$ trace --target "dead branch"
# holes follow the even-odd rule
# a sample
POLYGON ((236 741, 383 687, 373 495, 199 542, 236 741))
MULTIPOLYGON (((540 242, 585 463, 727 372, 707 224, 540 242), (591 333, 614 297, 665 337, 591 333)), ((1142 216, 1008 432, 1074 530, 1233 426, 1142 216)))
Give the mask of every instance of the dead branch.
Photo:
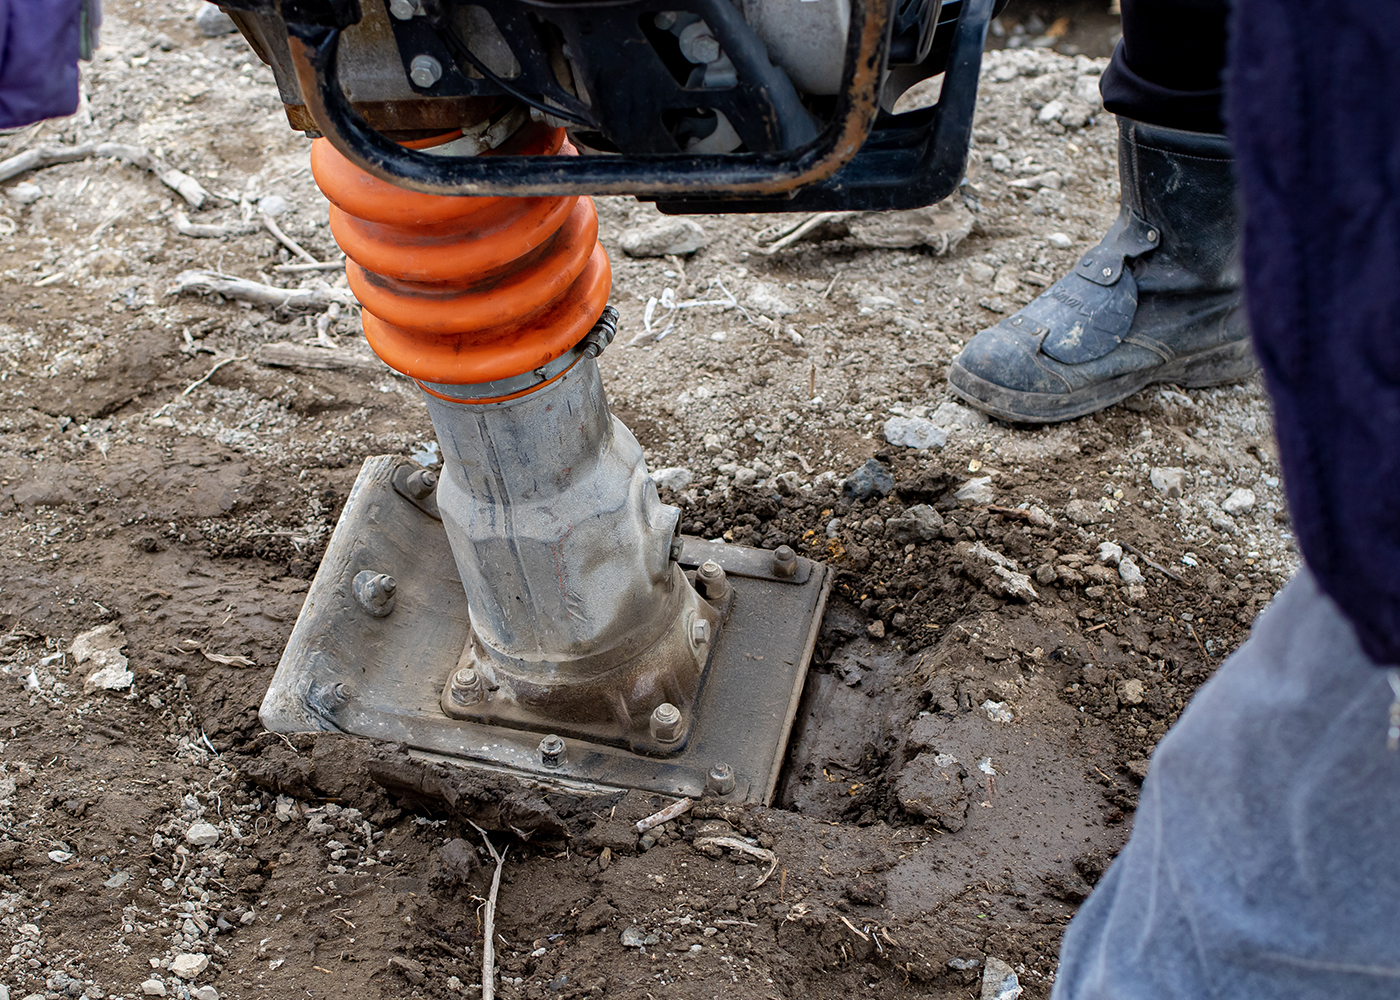
POLYGON ((349 289, 314 288, 283 289, 242 278, 207 271, 191 270, 181 272, 167 291, 166 295, 189 294, 218 294, 227 299, 246 301, 256 304, 291 310, 320 311, 335 303, 345 306, 353 305, 355 300, 349 289))
POLYGON ((281 229, 271 215, 262 213, 262 223, 274 237, 291 251, 299 256, 307 263, 319 266, 323 263, 307 251, 281 229))
POLYGON ((221 238, 229 236, 246 235, 256 231, 258 227, 252 224, 243 223, 223 224, 208 224, 192 223, 183 212, 177 210, 174 214, 174 221, 177 232, 182 235, 193 238, 221 238))
POLYGON ((142 147, 110 142, 98 143, 89 142, 70 146, 40 146, 32 148, 0 162, 0 183, 26 172, 58 164, 80 161, 91 157, 114 158, 154 173, 160 181, 177 193, 195 209, 200 208, 209 194, 193 177, 158 160, 142 147))
POLYGON ((749 855, 768 862, 770 866, 767 872, 755 883, 754 888, 762 886, 778 868, 779 862, 774 852, 748 843, 738 837, 719 836, 696 838, 692 844, 697 848, 708 846, 718 846, 749 855))
POLYGON ((649 816, 637 822, 634 827, 638 833, 643 833, 653 828, 678 817, 690 809, 694 803, 690 798, 682 798, 676 802, 649 816))
POLYGON ((304 368, 326 370, 349 370, 382 371, 385 367, 373 357, 368 357, 343 348, 328 349, 323 347, 282 342, 261 345, 254 350, 253 360, 258 364, 270 367, 304 368))
POLYGON ((469 820, 481 835, 488 851, 496 862, 491 888, 485 905, 483 937, 482 1000, 494 1000, 494 939, 495 933, 494 922, 504 860, 504 852, 498 852, 490 842, 484 829, 469 820))

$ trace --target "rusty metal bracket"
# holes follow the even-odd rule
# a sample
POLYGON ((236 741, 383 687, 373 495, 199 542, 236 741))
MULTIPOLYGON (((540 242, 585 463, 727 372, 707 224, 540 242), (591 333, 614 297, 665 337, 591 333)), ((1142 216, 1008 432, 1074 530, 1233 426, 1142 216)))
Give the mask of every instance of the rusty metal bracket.
POLYGON ((771 802, 827 597, 830 576, 825 565, 804 559, 786 560, 767 550, 684 538, 680 564, 691 569, 711 560, 722 565, 734 594, 714 644, 685 745, 663 757, 635 753, 626 747, 567 736, 541 749, 550 731, 454 719, 443 712, 440 698, 471 634, 467 603, 442 523, 400 487, 417 468, 392 455, 368 458, 353 488, 261 708, 262 723, 277 732, 332 731, 404 743, 416 751, 465 766, 501 771, 555 785, 642 789, 671 795, 702 796, 715 767, 729 765, 736 783, 727 800, 771 802), (355 579, 365 572, 394 578, 393 610, 372 615, 356 596, 355 579))

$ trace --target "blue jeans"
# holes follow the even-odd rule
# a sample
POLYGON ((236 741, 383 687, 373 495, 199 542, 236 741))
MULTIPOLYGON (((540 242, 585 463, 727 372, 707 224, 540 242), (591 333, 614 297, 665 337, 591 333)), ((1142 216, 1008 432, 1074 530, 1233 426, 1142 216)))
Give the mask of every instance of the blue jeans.
POLYGON ((1251 637, 1199 692, 1157 749, 1144 785, 1131 839, 1067 930, 1052 1000, 1365 1000, 1400 997, 1400 753, 1386 746, 1393 693, 1387 671, 1364 656, 1350 624, 1304 569, 1257 622, 1251 637))

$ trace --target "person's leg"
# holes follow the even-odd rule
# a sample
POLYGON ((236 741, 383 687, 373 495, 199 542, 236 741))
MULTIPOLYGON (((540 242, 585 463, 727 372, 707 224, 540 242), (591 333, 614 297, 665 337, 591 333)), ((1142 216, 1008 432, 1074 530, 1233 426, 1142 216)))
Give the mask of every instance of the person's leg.
POLYGON ((1337 1000, 1379 1000, 1400 995, 1400 755, 1387 746, 1393 694, 1387 674, 1364 655, 1349 622, 1303 570, 1262 616, 1249 640, 1200 691, 1153 756, 1129 841, 1067 931, 1052 1000, 1337 1000))
POLYGON ((1024 308, 974 337, 949 367, 949 384, 958 395, 993 416, 1022 423, 1067 420, 1097 411, 1156 381, 1189 386, 1215 385, 1243 377, 1254 369, 1241 302, 1237 257, 1240 234, 1229 145, 1220 132, 1225 33, 1225 0, 1124 0, 1124 36, 1100 84, 1107 107, 1120 113, 1120 217, 1102 241, 1082 256, 1075 269, 1024 308))

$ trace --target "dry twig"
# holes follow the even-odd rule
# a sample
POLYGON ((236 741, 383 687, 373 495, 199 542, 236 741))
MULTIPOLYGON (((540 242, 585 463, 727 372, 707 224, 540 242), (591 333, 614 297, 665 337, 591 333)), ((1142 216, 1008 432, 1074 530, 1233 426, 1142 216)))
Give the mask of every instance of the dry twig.
POLYGON ((719 836, 698 838, 693 841, 694 847, 715 846, 728 848, 768 862, 770 866, 767 872, 755 882, 754 888, 761 887, 772 876, 779 866, 778 858, 774 852, 751 844, 737 837, 719 836))
POLYGON ((637 822, 634 827, 638 833, 644 833, 653 828, 678 817, 692 808, 693 800, 686 798, 682 798, 659 811, 637 822))
POLYGON ((271 215, 262 213, 262 222, 271 234, 290 250, 309 264, 320 266, 324 262, 320 261, 302 247, 281 229, 271 215))
POLYGON ((285 289, 234 276, 199 270, 188 270, 180 273, 165 294, 218 294, 228 299, 247 301, 259 305, 296 310, 318 311, 326 309, 333 303, 351 307, 355 300, 349 290, 328 287, 285 289))
POLYGON ((491 888, 485 906, 483 937, 482 1000, 494 1000, 495 993, 494 982, 494 925, 496 908, 505 854, 496 850, 481 827, 469 820, 472 826, 480 833, 489 852, 496 862, 491 888))

